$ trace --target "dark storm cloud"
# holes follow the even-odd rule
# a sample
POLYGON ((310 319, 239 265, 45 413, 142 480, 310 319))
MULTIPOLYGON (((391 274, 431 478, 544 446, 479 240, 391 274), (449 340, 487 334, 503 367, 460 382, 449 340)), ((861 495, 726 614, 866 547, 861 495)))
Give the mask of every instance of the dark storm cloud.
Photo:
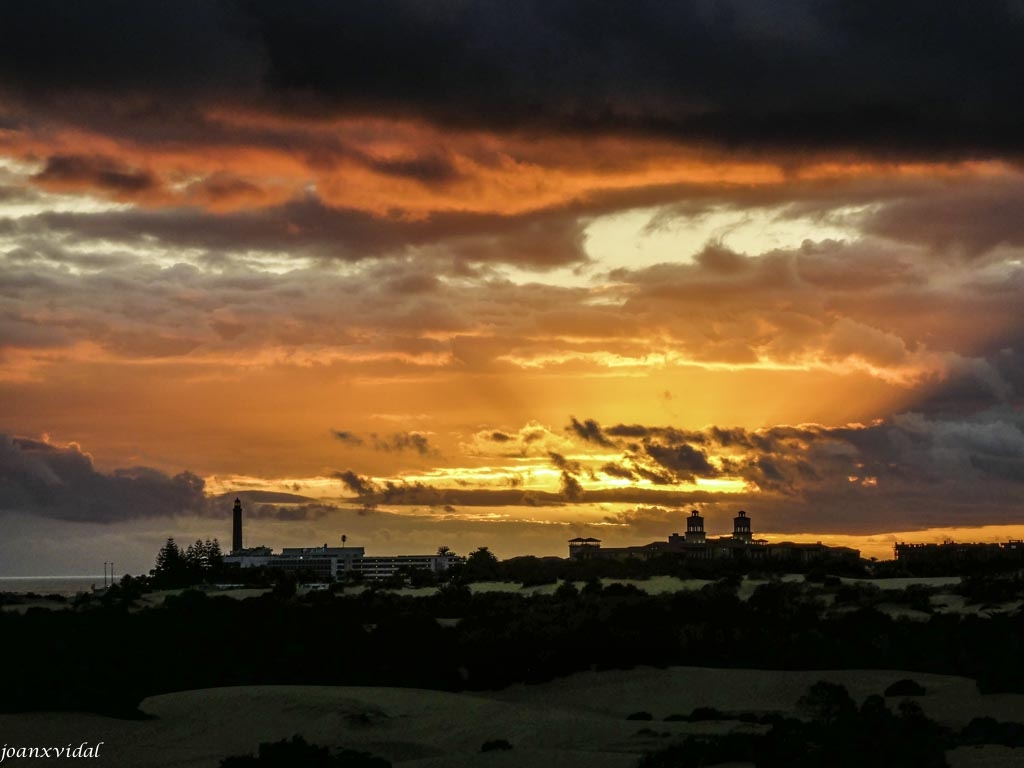
POLYGON ((246 504, 256 504, 271 505, 280 504, 295 505, 308 504, 315 501, 311 497, 285 492, 253 490, 236 490, 223 493, 211 499, 212 507, 226 516, 232 511, 235 498, 246 504))
POLYGON ((28 100, 57 102, 58 95, 117 96, 126 115, 158 112, 168 94, 203 101, 227 97, 320 114, 352 113, 425 117, 445 124, 539 129, 640 131, 734 144, 866 147, 882 152, 906 148, 979 152, 1018 150, 1024 117, 1018 73, 1024 15, 1013 1, 939 5, 921 0, 899 3, 789 0, 767 3, 638 0, 627 5, 561 0, 422 2, 415 0, 361 0, 340 4, 314 0, 284 4, 270 0, 189 0, 169 6, 113 0, 74 7, 56 0, 22 0, 7 5, 0 34, 0 77, 9 90, 28 100))
POLYGON ((1013 335, 996 338, 992 349, 982 351, 982 358, 961 361, 954 365, 945 377, 924 382, 920 388, 921 394, 913 406, 915 410, 926 414, 975 413, 1004 404, 1019 403, 1024 395, 1024 336, 1018 331, 1013 335))
POLYGON ((637 475, 644 479, 649 481, 655 485, 671 485, 674 481, 674 477, 670 474, 666 472, 658 471, 642 466, 636 466, 637 475))
POLYGON ((244 519, 275 520, 287 522, 317 520, 339 509, 335 506, 321 503, 309 497, 288 493, 265 491, 252 491, 238 490, 210 498, 209 507, 213 515, 227 520, 231 518, 235 498, 242 500, 244 519))
POLYGON ((332 434, 336 439, 345 444, 354 446, 363 444, 362 438, 355 434, 347 431, 339 430, 332 430, 332 434))
MULTIPOLYGON (((693 359, 742 363, 767 359, 787 363, 803 363, 809 350, 821 362, 841 361, 890 371, 939 397, 943 388, 957 380, 973 389, 972 399, 985 407, 1021 396, 1022 370, 1018 354, 1024 334, 1019 305, 1024 289, 1024 272, 1015 251, 994 251, 988 258, 969 263, 959 259, 937 258, 925 248, 867 237, 856 241, 805 241, 799 248, 772 250, 757 256, 742 256, 743 267, 724 273, 707 266, 706 254, 724 250, 713 243, 698 253, 693 263, 664 263, 638 270, 614 269, 611 278, 633 288, 625 304, 631 316, 670 330, 693 359), (945 280, 951 280, 958 286, 951 290, 945 280)), ((630 424, 610 428, 628 436, 630 424)), ((960 411, 977 410, 966 401, 960 411)), ((641 427, 632 436, 645 434, 641 427)))
POLYGON ((560 496, 567 501, 579 501, 584 495, 584 489, 578 479, 567 471, 562 471, 560 481, 560 496))
POLYGON ((657 443, 648 443, 644 446, 648 455, 663 468, 675 474, 678 478, 690 480, 697 476, 706 477, 714 477, 719 474, 718 470, 709 462, 706 453, 686 443, 680 445, 668 446, 657 443))
POLYGON ((553 451, 549 451, 548 456, 554 466, 566 474, 575 476, 583 472, 584 468, 580 462, 568 459, 561 454, 553 451))
POLYGON ((1002 405, 972 414, 905 413, 868 426, 832 427, 777 427, 755 430, 710 428, 703 431, 703 441, 694 441, 694 433, 659 427, 649 428, 640 454, 629 444, 621 445, 639 475, 641 467, 670 473, 677 481, 701 477, 733 476, 741 478, 765 491, 777 492, 793 497, 863 490, 865 500, 891 493, 942 487, 968 495, 988 483, 1024 483, 1024 418, 1016 408, 1002 405), (692 442, 703 442, 704 450, 693 448, 692 442), (721 471, 710 461, 714 457, 721 463, 721 471))
POLYGON ((622 465, 610 462, 601 467, 601 471, 609 476, 632 480, 636 480, 636 475, 629 468, 622 465))
POLYGON ((361 477, 351 470, 335 472, 333 476, 340 480, 348 488, 359 496, 365 496, 375 492, 376 488, 370 479, 365 477, 361 477))
POLYGON ((35 440, 0 435, 0 510, 15 510, 58 519, 106 523, 142 518, 207 513, 203 479, 186 471, 172 477, 152 468, 136 467, 115 470, 108 474, 97 472, 90 457, 74 445, 61 447, 35 440))
POLYGON ((49 157, 43 170, 31 178, 43 186, 67 187, 72 186, 96 187, 113 192, 137 193, 154 188, 157 184, 155 177, 148 171, 127 167, 114 159, 96 156, 70 155, 56 155, 49 157))
POLYGON ((748 482, 748 490, 733 494, 689 494, 638 488, 587 491, 586 502, 618 500, 667 505, 704 502, 714 509, 738 505, 759 510, 762 528, 779 532, 824 531, 855 533, 1015 522, 1015 512, 1024 501, 1024 418, 1018 408, 1003 405, 972 413, 904 413, 870 425, 777 427, 754 430, 713 427, 697 432, 665 427, 629 425, 620 438, 614 425, 605 430, 623 452, 623 462, 606 465, 602 470, 615 476, 627 476, 623 469, 662 485, 648 474, 658 471, 667 482, 691 481, 695 477, 734 477, 748 482))
POLYGON ((647 436, 649 432, 649 428, 645 426, 636 424, 631 425, 619 424, 608 428, 604 431, 608 435, 618 437, 642 437, 647 436))
POLYGON ((571 417, 570 425, 566 429, 573 432, 585 441, 594 443, 604 446, 611 446, 612 442, 605 436, 599 424, 594 419, 587 419, 583 421, 579 421, 575 417, 571 417))
POLYGON ((163 93, 176 92, 182 97, 195 90, 208 91, 240 86, 260 74, 259 45, 240 24, 239 6, 230 2, 188 0, 170 5, 139 4, 130 0, 104 0, 93 5, 66 5, 58 0, 43 0, 13 4, 4 11, 5 22, 0 33, 0 70, 6 83, 47 97, 80 90, 104 93, 156 90, 163 93))
POLYGON ((270 504, 262 504, 247 510, 246 515, 255 519, 266 519, 292 522, 314 520, 321 519, 337 509, 333 506, 316 503, 309 504, 282 506, 270 504))
POLYGON ((910 197, 887 204, 865 219, 864 226, 866 232, 906 241, 923 243, 939 253, 961 252, 972 257, 983 254, 1000 245, 1024 246, 1024 219, 1019 214, 1024 202, 1024 181, 1016 177, 1006 179, 987 180, 983 183, 965 183, 938 189, 930 194, 910 197))
POLYGON ((385 175, 414 179, 426 185, 448 182, 460 176, 451 158, 438 154, 432 154, 410 159, 392 160, 368 160, 367 164, 374 170, 385 175))
MULTIPOLYGON (((614 477, 648 480, 652 484, 609 488, 587 486, 596 479, 587 459, 571 460, 553 450, 545 453, 561 477, 558 493, 511 488, 437 487, 423 483, 389 482, 359 499, 386 505, 530 506, 560 504, 636 504, 674 507, 701 503, 725 524, 738 508, 755 509, 760 530, 779 532, 835 532, 858 533, 1013 522, 1015 511, 1024 500, 1024 417, 1013 407, 1003 406, 972 414, 905 413, 869 425, 774 427, 755 430, 715 427, 692 431, 663 426, 630 425, 628 437, 615 436, 615 426, 602 431, 612 448, 621 449, 621 460, 601 464, 601 472, 614 477), (744 480, 747 488, 729 493, 663 487, 710 477, 744 480)), ((610 521, 633 527, 634 521, 625 518, 610 521)))
POLYGON ((383 452, 394 452, 413 451, 422 456, 437 454, 436 450, 430 446, 428 437, 422 433, 414 432, 396 433, 386 436, 371 435, 374 449, 383 452))
POLYGON ((559 210, 507 217, 495 214, 439 213, 426 220, 380 217, 361 211, 331 208, 312 195, 278 206, 261 210, 210 215, 197 208, 181 208, 155 211, 138 209, 92 213, 51 212, 14 219, 0 219, 0 234, 18 238, 70 238, 136 246, 159 245, 170 248, 199 248, 208 252, 207 258, 216 259, 216 254, 255 251, 281 252, 327 260, 355 261, 410 249, 439 249, 446 260, 479 262, 508 261, 540 268, 551 267, 587 260, 583 247, 584 222, 559 210))

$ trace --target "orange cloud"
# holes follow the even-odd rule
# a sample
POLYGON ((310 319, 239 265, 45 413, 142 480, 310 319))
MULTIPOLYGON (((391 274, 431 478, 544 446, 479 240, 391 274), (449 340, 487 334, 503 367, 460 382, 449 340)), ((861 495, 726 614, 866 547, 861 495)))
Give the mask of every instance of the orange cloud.
POLYGON ((777 157, 737 157, 658 139, 608 136, 564 137, 554 135, 445 130, 417 121, 358 119, 308 120, 256 113, 218 111, 205 115, 206 127, 222 132, 214 143, 195 136, 177 141, 143 141, 54 126, 45 131, 4 131, 0 136, 0 152, 19 161, 42 164, 33 181, 47 190, 88 194, 149 207, 198 206, 217 213, 253 210, 281 204, 313 190, 332 207, 416 219, 440 212, 518 214, 588 201, 597 196, 630 195, 685 185, 744 188, 775 188, 807 181, 912 178, 1000 173, 998 164, 883 164, 852 159, 846 163, 777 157))

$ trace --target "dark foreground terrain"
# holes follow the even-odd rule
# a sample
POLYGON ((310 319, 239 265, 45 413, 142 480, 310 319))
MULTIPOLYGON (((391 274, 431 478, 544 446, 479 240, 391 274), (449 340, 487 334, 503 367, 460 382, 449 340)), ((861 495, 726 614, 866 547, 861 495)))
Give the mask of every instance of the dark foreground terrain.
MULTIPOLYGON (((240 591, 233 597, 188 589, 158 600, 126 590, 44 608, 36 601, 7 597, 0 632, 10 659, 0 704, 5 712, 3 738, 11 744, 14 732, 81 741, 82 719, 129 744, 168 742, 183 759, 163 762, 128 749, 124 764, 216 766, 230 754, 255 754, 258 746, 300 733, 315 744, 359 748, 390 761, 422 765, 476 765, 485 742, 492 765, 529 765, 548 748, 582 754, 588 765, 694 766, 733 763, 756 765, 981 765, 996 753, 1002 765, 1024 753, 1024 620, 1020 579, 1008 574, 880 587, 866 580, 729 576, 669 592, 595 580, 492 591, 457 583, 413 592, 371 588, 300 593, 284 588, 240 591), (451 715, 442 744, 406 730, 432 706, 451 715), (225 722, 247 710, 261 713, 234 727, 239 738, 216 740, 218 716, 225 722), (198 752, 186 750, 185 736, 213 745, 198 752), (207 712, 206 726, 193 722, 190 706, 207 712), (561 737, 550 736, 541 722, 561 723, 561 737)), ((558 764, 576 764, 563 754, 558 764)))

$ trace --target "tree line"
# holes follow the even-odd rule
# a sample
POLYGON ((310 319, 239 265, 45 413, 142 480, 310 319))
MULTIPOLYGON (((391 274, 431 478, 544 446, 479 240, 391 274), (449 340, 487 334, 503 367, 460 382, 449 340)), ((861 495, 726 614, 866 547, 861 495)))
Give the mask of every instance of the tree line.
POLYGON ((813 591, 787 582, 766 582, 746 602, 737 597, 738 578, 726 578, 695 591, 650 596, 634 587, 590 581, 581 589, 565 581, 551 594, 473 593, 466 584, 447 584, 428 596, 411 597, 384 590, 368 590, 348 596, 319 591, 300 598, 278 592, 240 601, 189 590, 146 609, 113 592, 77 610, 0 613, 0 632, 9 656, 20 660, 6 671, 3 710, 74 709, 131 713, 143 697, 166 692, 223 685, 284 684, 391 685, 454 691, 499 688, 517 682, 541 682, 579 670, 679 664, 762 669, 893 669, 963 675, 977 680, 982 692, 1024 692, 1024 662, 1019 639, 1024 633, 1024 612, 988 616, 934 613, 925 621, 897 620, 869 606, 825 615, 813 591))
POLYGON ((225 575, 225 565, 223 561, 223 555, 219 542, 216 538, 203 540, 198 539, 183 549, 175 542, 174 538, 168 538, 157 554, 154 567, 151 571, 147 586, 160 589, 177 588, 218 581, 225 575))

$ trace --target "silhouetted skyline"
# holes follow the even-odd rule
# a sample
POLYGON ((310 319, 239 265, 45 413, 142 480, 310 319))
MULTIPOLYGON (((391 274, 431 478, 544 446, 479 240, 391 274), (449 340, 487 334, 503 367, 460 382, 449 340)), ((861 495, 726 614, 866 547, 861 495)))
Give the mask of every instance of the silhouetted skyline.
POLYGON ((1024 16, 1011 1, 952 8, 921 4, 635 2, 620 7, 579 2, 347 3, 186 2, 170 8, 103 2, 73 7, 15 0, 0 27, 0 524, 0 574, 96 573, 105 559, 138 573, 170 532, 184 541, 225 532, 236 495, 247 501, 248 531, 287 547, 350 536, 354 546, 399 553, 488 546, 501 556, 560 553, 575 535, 625 547, 683 528, 691 507, 720 529, 741 507, 753 511, 768 540, 827 541, 885 558, 895 541, 1002 540, 1023 537, 1024 421, 1021 406, 1024 279, 1021 154, 1024 118, 1016 79, 1024 16))

